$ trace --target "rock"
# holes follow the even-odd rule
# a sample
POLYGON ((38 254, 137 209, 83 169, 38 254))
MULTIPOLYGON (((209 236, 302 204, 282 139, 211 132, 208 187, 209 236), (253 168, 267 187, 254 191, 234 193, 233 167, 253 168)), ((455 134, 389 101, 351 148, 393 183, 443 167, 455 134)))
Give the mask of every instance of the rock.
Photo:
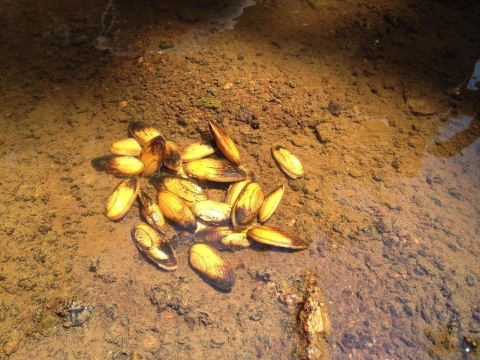
POLYGON ((406 104, 411 113, 415 115, 422 115, 422 116, 435 114, 436 113, 435 109, 434 109, 423 100, 419 99, 410 99, 412 98, 408 99, 407 100, 406 104))

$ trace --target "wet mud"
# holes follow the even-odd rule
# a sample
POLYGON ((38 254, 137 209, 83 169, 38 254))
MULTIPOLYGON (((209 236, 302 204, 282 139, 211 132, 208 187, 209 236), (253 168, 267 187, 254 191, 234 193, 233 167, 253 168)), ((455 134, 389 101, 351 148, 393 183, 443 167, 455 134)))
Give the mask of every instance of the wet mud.
MULTIPOLYGON (((244 9, 232 31, 223 29, 242 2, 153 3, 105 2, 12 2, 1 0, 0 21, 2 57, 0 64, 1 123, 0 184, 0 356, 5 359, 45 358, 62 359, 162 359, 166 358, 307 359, 308 336, 301 329, 300 318, 310 291, 304 278, 313 273, 326 305, 331 330, 316 340, 325 346, 325 359, 455 359, 480 357, 479 247, 480 231, 480 92, 471 89, 471 77, 480 53, 480 5, 475 1, 275 1, 261 1, 244 9), (134 120, 154 125, 182 148, 197 140, 209 140, 208 119, 219 123, 238 145, 244 167, 252 169, 266 194, 284 183, 286 188, 281 204, 268 222, 310 242, 307 250, 291 251, 258 244, 242 250, 221 252, 234 269, 237 281, 230 292, 220 291, 203 280, 188 264, 188 252, 193 237, 169 226, 167 235, 180 258, 177 271, 161 270, 138 250, 130 233, 140 214, 136 203, 123 220, 112 222, 105 217, 105 202, 120 179, 93 169, 91 160, 109 153, 111 143, 128 136, 127 127, 134 120), (296 180, 287 178, 270 155, 273 143, 288 147, 302 160, 306 175, 296 180)), ((221 198, 227 188, 206 185, 213 197, 221 198)), ((145 181, 142 188, 154 198, 156 190, 145 181)))

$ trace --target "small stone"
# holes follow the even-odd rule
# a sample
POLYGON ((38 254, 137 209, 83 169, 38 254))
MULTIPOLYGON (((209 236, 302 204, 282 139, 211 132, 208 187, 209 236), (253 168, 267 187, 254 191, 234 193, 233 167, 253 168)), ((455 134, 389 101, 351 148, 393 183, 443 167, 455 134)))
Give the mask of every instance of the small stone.
POLYGON ((333 101, 334 100, 330 101, 327 108, 331 114, 335 116, 339 116, 341 113, 341 107, 339 103, 335 102, 333 101))
POLYGON ((128 106, 128 102, 126 101, 122 101, 119 103, 119 107, 122 108, 126 108, 128 106))
POLYGON ((171 41, 163 40, 165 41, 161 41, 158 47, 163 50, 172 48, 174 47, 174 43, 171 41))
POLYGON ((419 99, 408 99, 406 103, 407 106, 412 114, 417 115, 425 116, 428 115, 432 115, 436 113, 435 109, 434 109, 423 100, 419 99))
POLYGON ((466 283, 469 287, 474 287, 476 282, 475 281, 475 277, 472 275, 466 275, 465 279, 466 283))

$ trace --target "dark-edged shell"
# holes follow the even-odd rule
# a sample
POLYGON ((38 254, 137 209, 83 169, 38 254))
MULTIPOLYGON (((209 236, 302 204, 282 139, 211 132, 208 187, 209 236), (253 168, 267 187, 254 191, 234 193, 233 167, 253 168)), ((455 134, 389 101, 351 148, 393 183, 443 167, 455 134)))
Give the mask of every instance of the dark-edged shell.
POLYGON ((208 180, 218 182, 233 182, 245 180, 246 176, 245 171, 237 167, 216 159, 205 158, 185 163, 184 168, 185 172, 190 176, 204 180, 208 180))
POLYGON ((117 186, 109 197, 107 201, 106 208, 106 216, 111 220, 118 220, 125 216, 128 212, 135 201, 139 191, 140 187, 140 182, 138 176, 131 176, 121 181, 117 186))
POLYGON ((208 198, 201 187, 190 179, 177 176, 173 176, 169 174, 157 173, 150 178, 150 183, 159 191, 163 190, 167 190, 173 193, 185 201, 188 205, 198 201, 206 200, 208 198))
POLYGON ((140 159, 145 166, 141 176, 148 177, 155 173, 162 165, 165 153, 165 140, 163 136, 157 136, 149 141, 144 147, 140 155, 140 159))
POLYGON ((189 253, 189 258, 191 266, 195 269, 204 280, 214 286, 226 290, 230 290, 233 286, 235 282, 235 276, 233 270, 230 265, 217 250, 203 243, 198 243, 191 246, 189 253))
POLYGON ((234 204, 238 196, 242 190, 245 185, 253 181, 255 181, 255 176, 252 170, 245 170, 246 175, 246 179, 242 181, 236 182, 230 185, 230 186, 227 191, 227 194, 225 199, 225 203, 232 205, 234 204))
POLYGON ((231 216, 232 224, 235 229, 240 229, 248 227, 255 219, 261 207, 264 200, 264 194, 260 185, 256 182, 251 182, 245 185, 232 207, 231 216))
POLYGON ((269 226, 263 225, 247 230, 247 237, 252 240, 261 243, 274 246, 293 249, 305 249, 309 245, 299 238, 293 235, 287 233, 277 228, 269 226))
POLYGON ((280 185, 267 196, 266 196, 258 214, 258 222, 266 222, 274 212, 278 206, 282 198, 284 193, 285 187, 284 185, 280 185))
POLYGON ((180 150, 177 144, 172 141, 166 140, 165 143, 165 155, 163 160, 163 164, 168 168, 172 170, 177 171, 181 168, 182 163, 180 150))
POLYGON ((233 250, 247 248, 250 244, 250 242, 246 236, 246 231, 242 232, 238 232, 234 230, 229 227, 223 226, 209 226, 197 231, 194 236, 194 239, 198 242, 205 243, 219 250, 233 250))
POLYGON ((209 121, 209 128, 214 139, 217 145, 220 150, 228 160, 237 165, 241 164, 240 163, 240 155, 238 150, 235 144, 231 138, 225 132, 219 125, 212 121, 209 121))
POLYGON ((135 138, 142 147, 148 143, 152 139, 158 136, 162 135, 159 130, 154 127, 149 125, 142 122, 133 122, 129 124, 128 130, 131 135, 135 138))
POLYGON ((164 224, 165 226, 165 220, 160 208, 157 203, 153 201, 154 200, 143 191, 140 191, 139 196, 140 201, 142 206, 142 214, 150 225, 158 231, 165 233, 164 224))
POLYGON ((197 222, 194 215, 190 209, 181 198, 167 190, 163 190, 158 193, 158 204, 160 208, 162 213, 165 217, 171 221, 181 229, 192 232, 196 230, 197 226, 197 222))
POLYGON ((178 267, 178 262, 176 254, 174 250, 171 246, 155 229, 144 223, 138 223, 132 230, 132 235, 138 248, 151 260, 157 264, 161 268, 167 270, 174 270, 178 267))
POLYGON ((142 149, 141 146, 136 139, 132 138, 128 138, 120 140, 119 140, 111 144, 110 151, 114 154, 118 155, 133 156, 138 156, 141 152, 142 149))
POLYGON ((187 162, 200 159, 208 156, 212 154, 217 150, 217 146, 214 143, 214 141, 202 141, 196 142, 191 144, 184 148, 181 154, 181 161, 187 162))
POLYGON ((144 169, 144 164, 137 158, 132 156, 114 155, 107 155, 92 160, 92 166, 98 171, 104 171, 107 173, 117 176, 123 176, 136 175, 141 173, 144 169))
POLYGON ((292 153, 290 151, 279 145, 272 146, 272 152, 273 156, 281 168, 290 178, 295 179, 299 177, 303 176, 304 172, 303 166, 300 160, 292 153))

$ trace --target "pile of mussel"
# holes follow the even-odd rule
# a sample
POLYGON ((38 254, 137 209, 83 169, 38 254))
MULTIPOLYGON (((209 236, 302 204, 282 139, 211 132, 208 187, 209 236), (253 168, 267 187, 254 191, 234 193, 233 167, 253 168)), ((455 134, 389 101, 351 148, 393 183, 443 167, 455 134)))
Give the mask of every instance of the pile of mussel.
MULTIPOLYGON (((161 268, 167 270, 176 270, 178 261, 176 253, 165 236, 166 220, 177 228, 194 234, 195 243, 189 248, 189 263, 203 279, 215 287, 229 291, 236 281, 233 269, 219 251, 246 248, 252 241, 279 247, 294 249, 305 249, 309 245, 302 240, 275 227, 264 225, 279 204, 286 186, 280 185, 266 197, 260 184, 256 182, 253 172, 242 168, 238 149, 233 141, 217 123, 210 121, 208 124, 213 140, 192 143, 181 151, 175 143, 166 139, 156 128, 141 122, 130 123, 128 129, 132 137, 114 142, 110 149, 113 154, 97 158, 92 161, 93 168, 124 178, 107 199, 106 214, 109 219, 115 221, 124 217, 138 197, 142 216, 147 222, 139 222, 132 228, 132 236, 140 251, 161 268), (224 203, 208 199, 206 193, 195 179, 213 182, 230 183, 224 203), (140 188, 141 178, 148 178, 158 192, 156 202, 140 188), (210 157, 219 150, 226 160, 210 157)), ((299 159, 284 147, 277 145, 272 147, 272 155, 286 175, 293 179, 303 176, 304 170, 299 159)))

